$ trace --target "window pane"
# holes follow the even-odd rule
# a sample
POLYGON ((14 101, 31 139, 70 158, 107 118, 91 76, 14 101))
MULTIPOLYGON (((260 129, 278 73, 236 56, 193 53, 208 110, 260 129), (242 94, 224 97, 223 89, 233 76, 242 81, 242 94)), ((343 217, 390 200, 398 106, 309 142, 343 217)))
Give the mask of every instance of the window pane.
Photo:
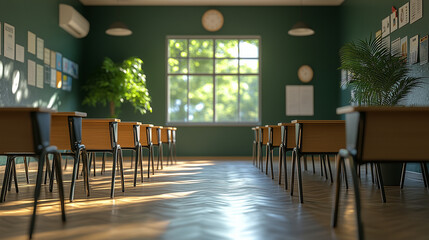
POLYGON ((259 111, 259 85, 258 76, 240 76, 240 121, 258 121, 259 111))
POLYGON ((216 79, 216 121, 223 122, 234 121, 238 120, 238 76, 217 76, 216 79))
POLYGON ((190 59, 190 73, 204 73, 209 74, 213 73, 213 60, 211 59, 190 59))
POLYGON ((189 49, 190 57, 208 57, 212 58, 213 56, 213 40, 209 39, 191 39, 189 42, 189 49))
POLYGON ((258 73, 259 71, 259 62, 257 59, 253 60, 246 59, 246 60, 241 59, 240 62, 240 72, 241 74, 250 73, 258 73))
POLYGON ((189 76, 189 99, 190 103, 189 114, 189 122, 213 122, 213 76, 189 76))
POLYGON ((216 73, 238 73, 238 60, 224 59, 220 59, 222 60, 216 60, 216 73))
POLYGON ((185 73, 185 75, 188 71, 187 66, 187 59, 178 58, 180 59, 173 58, 169 58, 168 61, 168 73, 185 73))
POLYGON ((187 57, 187 39, 170 39, 169 42, 169 57, 187 57))
POLYGON ((259 40, 255 39, 251 40, 240 40, 239 48, 240 54, 240 58, 258 58, 259 56, 259 40))
POLYGON ((238 56, 238 40, 216 40, 216 55, 215 53, 216 58, 237 58, 238 56))
POLYGON ((181 75, 179 76, 169 76, 169 111, 170 121, 175 121, 186 122, 187 120, 187 75, 181 75))

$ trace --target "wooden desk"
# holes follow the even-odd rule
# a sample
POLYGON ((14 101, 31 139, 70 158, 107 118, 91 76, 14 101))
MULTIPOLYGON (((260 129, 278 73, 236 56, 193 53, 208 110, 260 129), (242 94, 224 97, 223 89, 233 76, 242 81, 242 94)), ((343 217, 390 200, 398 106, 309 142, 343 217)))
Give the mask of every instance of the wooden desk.
MULTIPOLYGON (((84 169, 84 179, 86 188, 85 189, 88 197, 90 193, 87 164, 87 156, 85 147, 82 143, 82 119, 88 115, 83 112, 57 112, 51 114, 51 132, 50 136, 51 140, 51 144, 56 146, 60 150, 70 151, 70 153, 64 153, 61 155, 72 155, 74 159, 72 178, 70 192, 70 201, 74 200, 75 185, 78 170, 81 158, 83 163, 84 169)), ((53 178, 51 176, 51 181, 50 185, 52 188, 52 182, 53 178)))
MULTIPOLYGON (((381 162, 416 162, 429 161, 429 150, 428 146, 429 130, 429 107, 380 106, 345 106, 337 109, 337 114, 345 114, 346 120, 346 149, 341 149, 339 158, 337 158, 337 171, 335 199, 332 216, 332 226, 335 227, 337 223, 337 219, 339 203, 339 194, 341 182, 340 174, 344 159, 349 158, 354 188, 356 214, 358 229, 358 235, 359 239, 364 239, 363 227, 361 219, 360 201, 359 184, 356 172, 357 165, 364 163, 373 162, 377 164, 381 162)), ((382 178, 379 178, 379 184, 381 189, 382 195, 384 195, 382 178)))
MULTIPOLYGON (((340 149, 345 147, 345 120, 295 120, 291 122, 295 125, 295 142, 296 146, 294 150, 294 158, 292 164, 291 193, 292 196, 293 194, 295 164, 297 168, 299 194, 300 202, 303 203, 303 194, 300 157, 309 154, 337 154, 340 149)), ((329 159, 328 164, 331 175, 331 182, 332 180, 332 174, 329 159)))
POLYGON ((56 165, 55 169, 59 191, 59 195, 61 203, 62 221, 65 222, 64 193, 62 175, 60 154, 56 149, 56 147, 50 146, 50 133, 51 115, 54 111, 48 109, 38 108, 0 108, 0 133, 3 135, 0 138, 0 155, 7 155, 7 160, 0 202, 5 200, 7 189, 12 177, 12 169, 14 165, 14 157, 22 155, 35 155, 38 159, 38 169, 36 181, 33 213, 31 220, 29 232, 29 237, 31 238, 34 230, 37 205, 40 194, 42 182, 44 162, 47 154, 54 154, 54 161, 56 165))
POLYGON ((114 193, 115 183, 117 162, 119 162, 121 175, 121 180, 122 192, 124 192, 124 185, 123 162, 121 148, 118 142, 118 123, 121 121, 118 119, 82 119, 82 142, 85 146, 88 152, 111 152, 113 156, 112 176, 111 185, 111 193, 110 195, 113 199, 114 193))
MULTIPOLYGON (((135 161, 134 182, 134 186, 136 186, 137 172, 140 154, 141 145, 140 142, 140 127, 141 123, 139 122, 119 122, 118 129, 118 143, 121 147, 121 149, 126 149, 135 151, 135 161)), ((143 182, 143 176, 140 181, 143 182)))
POLYGON ((281 165, 283 162, 284 170, 284 176, 285 188, 287 191, 287 184, 288 186, 287 177, 287 168, 286 155, 287 151, 292 151, 295 146, 295 124, 291 123, 277 123, 279 124, 277 125, 281 127, 281 137, 280 135, 281 141, 280 147, 279 162, 279 184, 281 184, 281 165))

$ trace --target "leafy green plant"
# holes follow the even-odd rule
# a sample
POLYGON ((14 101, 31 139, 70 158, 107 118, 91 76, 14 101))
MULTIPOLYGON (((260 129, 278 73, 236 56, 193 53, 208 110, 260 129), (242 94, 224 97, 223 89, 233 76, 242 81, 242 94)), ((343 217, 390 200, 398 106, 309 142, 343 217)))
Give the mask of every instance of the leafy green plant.
POLYGON ((344 84, 353 88, 354 93, 350 102, 355 102, 361 105, 397 105, 400 100, 404 99, 411 89, 417 86, 421 83, 421 78, 417 77, 409 77, 410 68, 405 59, 401 56, 392 56, 389 49, 385 47, 381 38, 374 38, 370 37, 369 40, 360 40, 356 42, 346 43, 340 50, 341 68, 349 72, 347 81, 344 84))
POLYGON ((142 114, 144 114, 148 111, 152 113, 152 109, 150 105, 151 99, 146 84, 146 77, 142 68, 143 61, 141 59, 134 57, 129 58, 120 63, 114 63, 111 59, 106 57, 103 62, 101 67, 93 77, 89 78, 87 82, 83 87, 86 94, 85 98, 82 100, 84 105, 96 106, 99 103, 105 106, 108 102, 110 105, 110 111, 111 117, 116 117, 118 113, 117 109, 125 101, 129 102, 134 108, 142 114))

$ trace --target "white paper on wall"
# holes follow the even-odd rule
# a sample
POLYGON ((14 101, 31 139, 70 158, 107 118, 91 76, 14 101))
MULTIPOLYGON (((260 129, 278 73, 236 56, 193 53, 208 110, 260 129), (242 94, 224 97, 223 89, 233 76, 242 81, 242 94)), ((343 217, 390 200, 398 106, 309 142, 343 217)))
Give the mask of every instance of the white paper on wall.
POLYGON ((403 27, 404 26, 409 23, 409 2, 403 5, 403 6, 399 8, 399 28, 403 27))
POLYGON ((4 23, 4 56, 13 60, 15 60, 15 27, 6 23, 4 23))
POLYGON ((390 34, 390 16, 388 16, 382 20, 382 37, 385 37, 390 34))
POLYGON ((410 64, 414 64, 417 63, 418 59, 418 53, 419 39, 419 35, 413 36, 415 37, 410 38, 410 51, 409 62, 410 64))
POLYGON ((48 48, 44 48, 44 62, 46 65, 50 65, 50 60, 51 56, 50 51, 48 48))
POLYGON ((25 53, 24 47, 18 44, 16 44, 16 60, 20 62, 24 63, 25 61, 24 57, 25 53))
POLYGON ((44 69, 42 65, 38 64, 37 63, 36 76, 36 84, 38 88, 43 88, 44 78, 44 69))
POLYGON ((423 15, 422 0, 410 0, 410 24, 411 24, 422 18, 423 15))
POLYGON ((286 116, 314 116, 314 89, 312 85, 286 85, 286 116))
POLYGON ((41 60, 44 60, 44 40, 38 37, 37 38, 37 58, 41 60))
POLYGON ((36 35, 33 33, 29 31, 28 32, 28 47, 27 45, 28 51, 29 53, 36 54, 36 35))
POLYGON ((34 61, 30 60, 28 60, 28 69, 27 74, 28 72, 28 85, 33 86, 37 85, 36 84, 36 76, 35 78, 36 70, 36 63, 34 61))

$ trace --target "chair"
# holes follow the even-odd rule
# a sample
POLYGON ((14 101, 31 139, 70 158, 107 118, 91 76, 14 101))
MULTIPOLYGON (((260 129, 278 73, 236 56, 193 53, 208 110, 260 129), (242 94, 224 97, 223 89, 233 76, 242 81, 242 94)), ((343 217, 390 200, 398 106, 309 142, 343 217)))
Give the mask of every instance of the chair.
MULTIPOLYGON (((149 150, 148 159, 148 179, 150 176, 150 167, 152 162, 152 170, 154 171, 153 151, 152 134, 152 129, 153 125, 151 124, 141 124, 140 127, 140 142, 142 149, 143 150, 143 148, 147 148, 149 150)), ((142 182, 143 180, 143 161, 142 163, 143 155, 143 151, 141 151, 140 150, 141 155, 140 157, 141 177, 142 182)))
MULTIPOLYGON (((293 194, 294 180, 295 167, 297 171, 299 196, 300 202, 303 203, 303 192, 301 170, 301 156, 316 154, 337 154, 339 150, 345 146, 345 121, 341 120, 295 120, 291 122, 295 124, 296 140, 296 146, 293 151, 294 158, 292 163, 291 190, 291 197, 293 194)), ((331 179, 332 183, 332 173, 329 159, 327 160, 331 179)))
POLYGON ((120 169, 122 193, 125 190, 124 185, 124 179, 123 164, 122 151, 120 146, 118 143, 118 123, 121 121, 118 119, 82 119, 82 143, 85 145, 87 152, 91 153, 94 152, 108 152, 112 153, 113 157, 112 172, 111 189, 110 197, 113 198, 114 196, 116 173, 117 163, 119 163, 120 169))
POLYGON ((119 122, 118 125, 118 143, 122 150, 131 150, 136 153, 135 154, 135 162, 134 183, 133 182, 135 188, 136 185, 137 177, 137 172, 138 166, 141 147, 140 140, 140 127, 141 123, 139 122, 119 122))
POLYGON ((43 176, 43 171, 45 160, 47 154, 53 154, 54 158, 56 175, 61 205, 62 221, 66 221, 64 198, 64 194, 61 165, 61 157, 55 146, 50 146, 51 110, 36 108, 0 108, 0 131, 3 137, 0 138, 0 155, 7 155, 7 161, 1 195, 0 202, 4 202, 6 195, 8 186, 11 180, 14 160, 15 156, 35 156, 38 160, 38 169, 37 173, 34 197, 34 204, 29 231, 29 237, 32 238, 36 217, 37 205, 40 194, 43 176))
MULTIPOLYGON (((258 134, 258 141, 259 139, 258 146, 258 155, 259 167, 261 170, 261 172, 265 171, 263 169, 264 161, 263 163, 262 151, 263 147, 267 145, 268 141, 268 127, 260 126, 258 128, 257 126, 258 134)), ((268 173, 268 163, 267 161, 266 170, 266 176, 268 173)))
POLYGON ((172 162, 172 127, 165 127, 161 129, 161 144, 167 144, 168 150, 167 164, 168 166, 170 161, 172 165, 172 162))
MULTIPOLYGON (((68 151, 60 154, 63 156, 66 155, 72 156, 74 160, 71 184, 70 193, 70 201, 74 201, 74 195, 79 163, 82 160, 84 168, 84 174, 85 190, 88 197, 90 193, 89 187, 87 154, 85 147, 82 143, 82 117, 86 117, 87 113, 77 112, 58 112, 56 113, 52 113, 51 124, 51 132, 50 136, 51 140, 51 144, 55 145, 58 149, 68 151)), ((52 191, 53 177, 51 176, 50 187, 52 191)))
MULTIPOLYGON (((407 107, 377 106, 357 107, 350 106, 337 109, 337 114, 345 114, 346 120, 346 134, 347 148, 339 150, 339 155, 336 162, 337 167, 335 197, 332 213, 332 227, 336 227, 338 218, 339 198, 341 183, 340 176, 345 159, 349 160, 350 169, 352 173, 355 201, 356 219, 359 239, 364 239, 364 230, 361 215, 359 183, 356 171, 358 165, 368 163, 374 163, 377 165, 382 162, 425 162, 429 161, 429 149, 427 145, 429 133, 429 107, 407 107)), ((382 195, 382 200, 385 201, 383 185, 383 181, 379 173, 379 182, 382 195)), ((376 171, 380 171, 380 167, 376 167, 376 171)))
MULTIPOLYGON (((157 170, 159 169, 159 165, 161 165, 161 169, 163 169, 163 150, 161 133, 161 129, 163 129, 163 127, 161 126, 153 126, 152 129, 152 142, 153 146, 157 146, 158 148, 158 157, 157 166, 157 170)), ((152 169, 152 174, 154 174, 154 169, 152 169)))
POLYGON ((287 169, 286 154, 288 151, 292 151, 295 146, 295 124, 291 123, 277 123, 279 124, 277 125, 281 127, 281 140, 279 156, 279 184, 281 184, 281 179, 282 175, 281 171, 282 167, 282 162, 284 166, 284 174, 285 190, 287 190, 287 184, 288 186, 287 177, 287 169))
MULTIPOLYGON (((273 152, 274 148, 279 148, 279 152, 281 151, 280 146, 282 141, 281 140, 281 126, 275 125, 266 125, 268 132, 267 131, 268 139, 266 146, 266 165, 268 168, 268 161, 270 161, 272 179, 274 179, 273 168, 273 152)), ((280 183, 281 170, 281 160, 279 163, 279 185, 281 182, 280 183)))

